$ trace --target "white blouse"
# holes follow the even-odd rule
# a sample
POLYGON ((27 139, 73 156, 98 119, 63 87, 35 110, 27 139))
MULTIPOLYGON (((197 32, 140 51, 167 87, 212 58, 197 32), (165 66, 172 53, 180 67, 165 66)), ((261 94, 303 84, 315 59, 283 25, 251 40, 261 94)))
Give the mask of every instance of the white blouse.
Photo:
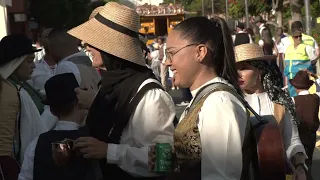
MULTIPOLYGON (((292 118, 288 111, 286 111, 284 119, 284 128, 282 134, 284 145, 286 151, 287 157, 289 160, 293 157, 292 156, 299 152, 300 152, 304 153, 307 158, 304 147, 301 142, 300 139, 297 126, 292 123, 292 118)), ((246 100, 249 104, 255 111, 257 113, 265 119, 270 121, 273 120, 274 110, 274 105, 273 103, 268 96, 267 93, 261 93, 259 94, 246 94, 245 97, 246 100)), ((251 117, 251 123, 252 121, 254 125, 257 121, 255 117, 251 117)))
MULTIPOLYGON (((236 97, 229 93, 224 91, 218 91, 209 95, 205 101, 199 113, 198 126, 200 134, 202 150, 201 165, 201 180, 239 180, 242 172, 242 146, 244 138, 247 120, 247 116, 245 107, 242 104, 236 97)), ((194 98, 201 87, 202 87, 209 83, 220 82, 230 85, 227 81, 219 77, 216 77, 199 88, 191 92, 194 98)), ((184 119, 185 113, 184 112, 180 120, 184 119)))

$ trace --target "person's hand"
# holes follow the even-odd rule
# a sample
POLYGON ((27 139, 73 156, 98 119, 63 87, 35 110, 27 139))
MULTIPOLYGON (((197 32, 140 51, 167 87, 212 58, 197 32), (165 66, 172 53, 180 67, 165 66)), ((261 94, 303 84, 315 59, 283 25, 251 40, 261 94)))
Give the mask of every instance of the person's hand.
POLYGON ((311 64, 315 66, 317 62, 317 58, 316 60, 312 60, 311 63, 311 64))
POLYGON ((92 89, 90 88, 86 90, 84 90, 80 88, 75 88, 74 91, 75 91, 77 95, 78 103, 79 104, 81 108, 85 109, 89 109, 91 106, 95 98, 96 92, 92 89))
POLYGON ((306 175, 306 173, 304 169, 302 168, 304 167, 299 166, 294 170, 293 179, 294 180, 307 180, 306 175))
POLYGON ((154 171, 156 159, 155 145, 152 146, 151 145, 148 153, 148 157, 149 171, 154 171))
POLYGON ((311 72, 307 69, 305 69, 303 70, 307 72, 309 76, 313 77, 314 79, 318 79, 318 76, 315 74, 311 72))
POLYGON ((100 141, 92 137, 81 137, 74 141, 74 148, 75 150, 79 150, 82 155, 83 153, 83 157, 87 159, 103 159, 107 157, 108 145, 108 144, 102 141, 100 141))

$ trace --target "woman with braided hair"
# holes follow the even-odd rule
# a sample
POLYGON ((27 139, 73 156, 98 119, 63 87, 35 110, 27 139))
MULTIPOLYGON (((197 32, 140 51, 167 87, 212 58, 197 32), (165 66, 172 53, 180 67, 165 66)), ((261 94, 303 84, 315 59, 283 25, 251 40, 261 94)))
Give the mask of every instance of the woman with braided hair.
MULTIPOLYGON (((305 166, 304 166, 306 155, 305 150, 300 140, 297 126, 299 122, 296 117, 295 107, 288 93, 287 93, 281 89, 281 79, 278 75, 277 71, 269 64, 267 60, 276 60, 276 56, 268 55, 264 55, 262 48, 254 44, 245 44, 235 47, 236 64, 239 75, 239 84, 245 95, 246 100, 255 112, 270 122, 275 119, 278 123, 280 128, 283 142, 287 157, 291 162, 294 168, 293 169, 295 175, 298 180, 306 179, 305 174, 305 166), (280 121, 278 117, 279 112, 283 112, 280 121)), ((250 119, 254 126, 257 122, 254 117, 250 119)))

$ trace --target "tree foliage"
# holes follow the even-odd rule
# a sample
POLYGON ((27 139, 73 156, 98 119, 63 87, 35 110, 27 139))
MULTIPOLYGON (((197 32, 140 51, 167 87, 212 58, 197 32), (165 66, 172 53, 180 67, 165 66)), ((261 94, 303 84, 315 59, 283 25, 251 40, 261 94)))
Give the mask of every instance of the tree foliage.
MULTIPOLYGON (((258 15, 264 12, 269 12, 272 8, 272 6, 271 1, 255 0, 248 0, 248 10, 250 15, 258 15)), ((238 1, 234 0, 236 1, 231 1, 231 3, 229 6, 229 15, 234 18, 240 18, 244 16, 245 14, 245 6, 244 1, 238 1)))
POLYGON ((71 28, 78 25, 83 22, 84 22, 87 17, 87 10, 90 0, 29 0, 29 6, 31 15, 41 26, 48 27, 62 27, 71 28))

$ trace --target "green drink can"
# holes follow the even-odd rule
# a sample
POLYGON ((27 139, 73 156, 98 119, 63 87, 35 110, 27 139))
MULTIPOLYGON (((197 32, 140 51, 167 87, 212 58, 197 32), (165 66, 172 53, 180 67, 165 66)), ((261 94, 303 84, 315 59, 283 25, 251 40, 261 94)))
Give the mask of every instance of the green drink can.
POLYGON ((170 144, 168 143, 157 143, 155 147, 156 158, 155 167, 154 171, 157 172, 168 172, 172 170, 172 148, 170 144))

